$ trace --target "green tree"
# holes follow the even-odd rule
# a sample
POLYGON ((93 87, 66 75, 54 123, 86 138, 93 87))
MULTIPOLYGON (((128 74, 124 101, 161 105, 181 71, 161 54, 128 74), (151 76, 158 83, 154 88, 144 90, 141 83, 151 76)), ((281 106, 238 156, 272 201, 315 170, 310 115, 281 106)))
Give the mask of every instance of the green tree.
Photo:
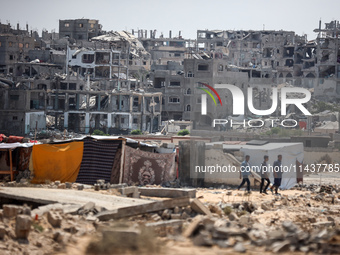
POLYGON ((180 131, 176 134, 179 136, 183 136, 188 135, 191 133, 186 129, 184 129, 180 131))
POLYGON ((131 135, 141 135, 142 133, 142 131, 138 129, 134 130, 132 130, 131 133, 131 135))

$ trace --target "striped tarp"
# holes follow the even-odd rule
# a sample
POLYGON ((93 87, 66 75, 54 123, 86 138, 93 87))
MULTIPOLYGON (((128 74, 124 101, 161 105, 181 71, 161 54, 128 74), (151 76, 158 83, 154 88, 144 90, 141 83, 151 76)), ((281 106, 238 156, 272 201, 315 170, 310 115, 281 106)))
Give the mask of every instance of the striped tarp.
POLYGON ((94 185, 98 179, 102 179, 106 182, 110 182, 111 177, 112 173, 114 159, 118 148, 122 141, 104 140, 84 140, 84 147, 83 156, 78 176, 76 182, 79 183, 94 185))

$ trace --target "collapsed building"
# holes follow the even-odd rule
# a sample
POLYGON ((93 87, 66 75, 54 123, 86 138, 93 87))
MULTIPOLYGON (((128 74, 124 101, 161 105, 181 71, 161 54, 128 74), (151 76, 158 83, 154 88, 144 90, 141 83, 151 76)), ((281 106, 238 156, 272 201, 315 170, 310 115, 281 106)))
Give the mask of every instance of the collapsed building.
MULTIPOLYGON (((232 115, 232 95, 228 90, 216 89, 222 99, 215 104, 211 99, 207 101, 209 111, 207 115, 201 115, 202 83, 213 87, 217 84, 230 84, 239 87, 247 98, 247 87, 253 88, 253 104, 256 109, 267 109, 271 107, 272 88, 280 86, 293 86, 309 88, 314 94, 314 98, 327 101, 336 102, 340 99, 340 91, 338 69, 338 37, 339 22, 334 21, 327 23, 325 29, 315 29, 319 34, 315 40, 307 41, 306 36, 300 36, 291 31, 254 30, 198 30, 196 41, 184 39, 180 33, 174 37, 171 30, 167 39, 163 34, 156 38, 156 30, 141 30, 129 32, 123 31, 104 32, 97 19, 59 20, 59 33, 44 31, 42 38, 25 30, 12 30, 7 26, 1 26, 2 32, 0 39, 0 67, 2 71, 1 90, 1 122, 0 130, 16 128, 22 134, 27 134, 36 128, 43 129, 47 125, 56 129, 87 133, 94 129, 102 129, 106 132, 128 132, 135 128, 154 133, 166 124, 161 121, 185 121, 195 120, 195 128, 205 128, 210 126, 213 118, 227 118, 232 115), (40 121, 46 114, 52 122, 40 121), (7 123, 18 122, 12 126, 7 123)), ((251 115, 246 107, 244 115, 251 115)), ((291 114, 297 109, 290 109, 291 114)))
MULTIPOLYGON (((148 70, 149 53, 145 51, 141 43, 128 32, 112 32, 105 35, 92 34, 87 31, 92 41, 83 40, 78 44, 63 43, 58 36, 50 36, 45 31, 45 40, 41 39, 41 43, 37 43, 33 37, 26 36, 31 42, 25 46, 25 57, 13 59, 13 63, 5 63, 6 70, 0 83, 0 131, 6 134, 16 130, 17 134, 26 135, 35 130, 42 130, 47 128, 72 131, 82 133, 91 133, 95 129, 100 129, 107 133, 126 133, 134 129, 152 132, 158 130, 160 123, 162 94, 147 92, 141 89, 139 79, 134 78, 134 73, 143 72, 139 69, 148 70), (58 41, 58 50, 51 48, 58 41)), ((7 56, 10 52, 7 46, 10 38, 6 37, 6 42, 0 48, 4 53, 0 56, 7 56)), ((13 42, 11 46, 22 47, 18 42, 13 42)))

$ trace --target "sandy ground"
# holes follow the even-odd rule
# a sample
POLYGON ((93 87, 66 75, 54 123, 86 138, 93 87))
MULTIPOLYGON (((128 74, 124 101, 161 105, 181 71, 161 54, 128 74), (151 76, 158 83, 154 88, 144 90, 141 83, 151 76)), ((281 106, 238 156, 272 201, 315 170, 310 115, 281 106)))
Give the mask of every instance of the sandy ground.
MULTIPOLYGON (((202 247, 194 246, 191 240, 177 234, 176 236, 159 238, 157 239, 161 245, 160 249, 157 254, 171 255, 170 254, 182 255, 196 254, 209 255, 238 254, 231 248, 219 248, 218 246, 206 247, 202 247)), ((196 196, 204 203, 217 204, 221 202, 226 203, 230 203, 248 201, 259 205, 263 202, 272 201, 275 196, 271 194, 267 195, 260 194, 258 191, 254 191, 249 195, 242 191, 222 189, 214 189, 198 188, 196 196), (231 191, 232 195, 225 195, 231 191)), ((296 207, 293 206, 289 209, 274 211, 269 211, 255 216, 257 222, 268 225, 270 220, 274 217, 279 218, 280 221, 287 220, 295 221, 298 220, 301 214, 308 214, 308 209, 303 209, 304 205, 303 204, 296 207)), ((77 255, 84 254, 86 249, 85 248, 91 240, 91 238, 87 236, 79 240, 77 244, 73 244, 68 246, 66 253, 59 253, 62 254, 68 254, 77 255)), ((266 247, 260 247, 248 246, 251 247, 245 254, 254 255, 261 254, 265 255, 273 254, 269 251, 266 251, 266 247)), ((282 197, 298 196, 312 193, 309 191, 287 190, 280 191, 282 197)), ((282 254, 306 254, 301 252, 287 252, 282 254)), ((316 202, 312 202, 312 206, 321 206, 316 202)), ((134 253, 125 253, 129 255, 134 253)))

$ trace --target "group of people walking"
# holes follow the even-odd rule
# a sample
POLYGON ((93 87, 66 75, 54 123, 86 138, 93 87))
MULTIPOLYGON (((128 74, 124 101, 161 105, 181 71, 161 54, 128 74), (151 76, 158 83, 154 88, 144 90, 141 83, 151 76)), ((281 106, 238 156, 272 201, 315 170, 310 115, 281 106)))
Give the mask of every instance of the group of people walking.
MULTIPOLYGON (((282 175, 282 155, 278 155, 278 157, 276 161, 274 161, 273 168, 272 166, 274 177, 274 182, 272 186, 271 186, 269 190, 274 194, 279 195, 278 190, 281 185, 282 175)), ((264 160, 261 164, 260 169, 261 180, 260 189, 260 193, 263 194, 268 194, 267 191, 270 184, 271 183, 268 175, 270 168, 268 168, 268 163, 269 157, 268 155, 264 155, 264 160), (265 184, 266 181, 266 186, 265 184)), ((237 188, 238 190, 243 187, 244 184, 247 184, 247 191, 250 192, 250 183, 249 176, 252 174, 251 169, 250 162, 249 164, 250 156, 246 155, 244 160, 241 165, 240 174, 240 179, 243 179, 242 180, 241 184, 237 188)))

